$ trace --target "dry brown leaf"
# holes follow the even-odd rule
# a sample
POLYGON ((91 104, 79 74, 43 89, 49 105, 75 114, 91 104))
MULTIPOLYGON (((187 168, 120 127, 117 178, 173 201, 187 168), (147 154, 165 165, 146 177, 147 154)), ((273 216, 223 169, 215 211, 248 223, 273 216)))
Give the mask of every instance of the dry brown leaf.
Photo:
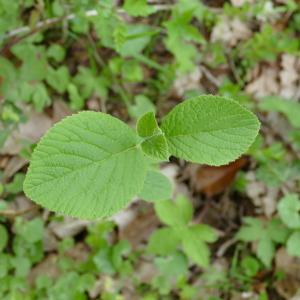
POLYGON ((14 155, 18 154, 20 150, 24 147, 23 140, 28 141, 34 143, 36 143, 47 130, 51 127, 53 123, 51 119, 44 113, 30 112, 28 118, 27 122, 19 124, 18 128, 9 136, 0 152, 0 154, 5 154, 14 155))
POLYGON ((288 54, 284 54, 282 55, 281 66, 282 68, 280 72, 279 71, 279 75, 281 86, 280 95, 288 99, 298 99, 300 96, 300 59, 294 55, 288 54))
POLYGON ((72 237, 76 235, 86 229, 87 226, 92 223, 91 221, 75 219, 69 217, 65 217, 63 222, 53 221, 51 222, 48 227, 55 235, 61 239, 63 239, 67 237, 72 237))
POLYGON ((231 185, 234 180, 235 176, 240 169, 247 163, 247 159, 243 157, 227 165, 218 167, 210 166, 201 166, 197 167, 195 174, 191 178, 191 183, 192 187, 195 191, 204 193, 207 197, 211 197, 224 191, 231 185))
POLYGON ((119 239, 125 239, 129 241, 133 248, 138 247, 139 244, 147 239, 155 228, 159 225, 159 221, 151 204, 144 202, 137 202, 136 205, 136 210, 135 217, 128 223, 124 226, 119 228, 119 239))
POLYGON ((239 18, 235 17, 236 18, 231 19, 227 17, 223 17, 221 20, 213 29, 211 37, 212 42, 220 41, 227 45, 231 47, 236 46, 239 41, 242 41, 250 38, 252 34, 252 32, 246 23, 242 22, 239 18))
POLYGON ((54 279, 58 277, 60 273, 57 263, 58 257, 56 254, 51 254, 48 256, 42 261, 34 267, 31 270, 27 278, 29 282, 29 283, 33 285, 36 281, 36 279, 42 275, 48 274, 47 275, 47 276, 54 279))
POLYGON ((257 69, 254 70, 250 76, 251 77, 250 81, 251 82, 247 84, 245 91, 246 89, 246 92, 258 98, 260 98, 266 96, 274 95, 278 95, 280 88, 279 82, 277 76, 279 71, 276 66, 263 66, 259 75, 258 76, 256 75, 257 71, 257 69))
POLYGON ((240 7, 247 3, 253 3, 256 1, 254 0, 231 0, 231 3, 233 6, 240 7))
POLYGON ((181 97, 183 96, 186 91, 195 89, 199 89, 201 85, 200 84, 200 80, 202 77, 202 72, 200 67, 196 67, 194 71, 193 72, 186 75, 179 76, 175 81, 173 85, 174 92, 176 96, 181 97))
POLYGON ((291 257, 283 247, 276 252, 275 261, 277 271, 283 271, 285 275, 285 278, 281 280, 276 282, 275 287, 278 293, 285 299, 291 300, 294 296, 296 300, 297 291, 299 290, 300 280, 300 258, 291 257))
POLYGON ((44 230, 43 244, 43 248, 45 252, 49 252, 57 250, 58 246, 58 241, 57 239, 48 227, 47 226, 44 230))
POLYGON ((246 194, 252 201, 255 206, 259 209, 260 213, 264 213, 267 217, 271 217, 276 211, 277 204, 277 200, 279 195, 280 189, 276 187, 268 187, 262 182, 256 179, 255 172, 250 171, 246 175, 247 183, 246 190, 246 194))
POLYGON ((54 123, 59 121, 63 118, 67 116, 72 114, 72 111, 65 101, 59 100, 55 100, 53 104, 53 121, 54 123))
POLYGON ((28 163, 28 160, 18 156, 15 156, 11 158, 7 164, 4 170, 4 179, 7 179, 11 177, 28 163))

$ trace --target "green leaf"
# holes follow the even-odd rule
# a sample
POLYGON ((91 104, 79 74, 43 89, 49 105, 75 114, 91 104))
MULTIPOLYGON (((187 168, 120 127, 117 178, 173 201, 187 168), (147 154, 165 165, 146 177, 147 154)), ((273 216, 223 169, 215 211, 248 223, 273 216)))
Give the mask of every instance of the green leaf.
POLYGON ((143 187, 146 175, 146 165, 143 154, 136 146, 137 138, 132 129, 118 119, 104 113, 88 112, 82 112, 64 119, 49 130, 36 147, 32 155, 31 163, 24 184, 24 190, 27 196, 37 203, 42 205, 50 210, 76 217, 88 219, 94 219, 111 215, 126 206, 133 196, 137 195, 143 187))
POLYGON ((56 62, 60 62, 64 60, 65 56, 65 52, 66 52, 65 48, 58 44, 52 44, 47 50, 47 56, 54 59, 56 62))
POLYGON ((0 223, 0 252, 6 247, 8 240, 8 234, 6 228, 2 225, 0 223))
POLYGON ((79 110, 83 108, 84 106, 85 101, 84 100, 81 96, 77 88, 77 86, 71 83, 68 86, 67 91, 68 89, 68 93, 70 100, 70 105, 71 109, 75 110, 79 110))
POLYGON ((257 249, 257 255, 260 260, 268 267, 272 266, 271 265, 271 262, 274 256, 275 252, 275 246, 271 239, 266 235, 258 242, 257 249))
POLYGON ((254 114, 244 108, 236 102, 223 97, 211 96, 201 96, 187 100, 173 108, 169 114, 162 121, 161 128, 168 142, 170 153, 177 157, 193 162, 207 164, 216 166, 226 164, 236 159, 246 151, 254 141, 259 129, 259 122, 254 114))
POLYGON ((170 198, 172 194, 172 187, 171 183, 168 178, 161 173, 157 171, 149 170, 146 177, 143 188, 139 194, 138 194, 141 199, 148 201, 155 201, 166 200, 170 198))
POLYGON ((245 224, 241 227, 236 236, 237 239, 240 240, 248 242, 251 241, 256 241, 261 239, 262 235, 263 224, 261 220, 249 217, 247 217, 243 219, 243 220, 245 224))
POLYGON ((24 42, 25 43, 19 43, 13 46, 12 49, 13 53, 23 62, 20 69, 20 75, 22 80, 27 81, 37 81, 45 79, 47 72, 48 65, 47 60, 45 48, 44 46, 36 46, 32 44, 24 42))
POLYGON ((136 60, 132 60, 128 61, 127 60, 122 63, 122 68, 121 73, 122 71, 122 78, 126 81, 136 83, 134 82, 139 82, 143 80, 143 70, 140 64, 136 60))
POLYGON ((300 202, 299 198, 297 194, 289 194, 284 197, 281 200, 278 205, 278 212, 281 219, 289 228, 295 229, 300 228, 300 202))
POLYGON ((142 141, 141 147, 144 153, 153 158, 159 160, 164 161, 168 161, 169 159, 170 154, 169 154, 167 141, 163 134, 160 134, 155 136, 151 137, 143 142, 142 141))
POLYGON ((151 111, 155 112, 155 107, 153 104, 146 96, 142 95, 139 95, 135 97, 135 105, 130 106, 128 110, 131 117, 137 119, 143 115, 147 112, 151 111))
POLYGON ((201 267, 208 267, 209 263, 210 251, 206 243, 200 238, 199 237, 198 233, 194 230, 187 230, 183 237, 182 235, 182 244, 185 254, 201 267))
POLYGON ((158 216, 161 221, 166 224, 170 226, 180 226, 185 225, 191 221, 193 214, 193 208, 191 202, 183 196, 179 196, 175 201, 167 200, 159 201, 155 202, 155 209, 158 216))
POLYGON ((284 244, 286 241, 290 231, 289 230, 279 219, 273 219, 269 221, 267 225, 267 231, 266 229, 267 234, 271 239, 273 241, 277 243, 284 244))
POLYGON ((64 93, 66 90, 68 86, 69 82, 69 72, 66 66, 61 66, 61 67, 55 70, 55 69, 49 67, 48 70, 47 78, 46 79, 48 84, 59 93, 64 93))
POLYGON ((123 5, 124 10, 128 13, 128 15, 136 17, 137 16, 143 16, 143 17, 147 16, 152 13, 155 12, 155 9, 147 4, 147 0, 125 0, 124 7, 123 5))
POLYGON ((20 193, 23 189, 23 183, 25 178, 25 174, 23 173, 16 173, 14 177, 12 182, 8 184, 5 185, 5 188, 6 192, 13 194, 15 194, 20 193))
POLYGON ((16 231, 18 234, 20 236, 26 241, 31 244, 42 240, 43 238, 43 220, 40 218, 35 218, 35 219, 25 222, 16 223, 16 231))
POLYGON ((300 125, 300 105, 298 102, 282 98, 283 97, 272 96, 268 96, 270 97, 266 97, 260 102, 259 107, 261 110, 272 111, 280 112, 280 113, 284 114, 289 121, 291 125, 299 129, 300 125))
POLYGON ((126 40, 122 46, 120 47, 119 52, 123 57, 135 56, 142 52, 142 51, 150 41, 151 39, 151 35, 152 35, 156 33, 151 27, 143 24, 130 24, 132 25, 127 25, 127 33, 126 40))
POLYGON ((287 242, 287 251, 289 255, 293 256, 300 257, 300 232, 298 231, 296 231, 292 233, 292 234, 289 238, 287 242))
POLYGON ((155 116, 153 112, 147 112, 138 120, 137 125, 137 131, 140 136, 146 138, 141 145, 142 150, 149 156, 156 159, 163 160, 168 160, 169 157, 168 146, 167 142, 163 134, 158 126, 155 116))
POLYGON ((168 255, 174 252, 178 246, 180 242, 180 238, 177 236, 176 231, 169 227, 164 227, 166 228, 157 229, 150 237, 147 249, 150 253, 157 255, 168 255))
POLYGON ((39 83, 35 88, 34 95, 33 93, 32 101, 34 105, 36 110, 41 112, 44 108, 45 107, 51 103, 51 100, 49 96, 46 88, 45 88, 44 84, 39 83))
POLYGON ((261 265, 259 261, 253 257, 249 256, 246 256, 241 262, 241 266, 246 276, 250 277, 254 277, 260 269, 261 265))
POLYGON ((26 277, 28 274, 30 270, 31 266, 30 260, 26 257, 14 257, 12 261, 13 266, 14 264, 15 270, 15 276, 18 277, 26 277))
POLYGON ((217 239, 217 234, 215 230, 211 227, 209 225, 203 224, 198 224, 190 227, 189 230, 190 231, 199 239, 200 239, 206 242, 215 242, 217 239))
POLYGON ((155 264, 158 268, 160 272, 160 273, 164 278, 173 279, 178 277, 179 276, 185 276, 187 275, 188 267, 188 262, 185 256, 181 252, 177 251, 172 255, 165 258, 159 257, 155 259, 155 264))
POLYGON ((160 132, 155 116, 154 112, 151 111, 146 113, 140 118, 139 119, 137 123, 137 132, 139 136, 144 137, 150 137, 155 134, 160 132))

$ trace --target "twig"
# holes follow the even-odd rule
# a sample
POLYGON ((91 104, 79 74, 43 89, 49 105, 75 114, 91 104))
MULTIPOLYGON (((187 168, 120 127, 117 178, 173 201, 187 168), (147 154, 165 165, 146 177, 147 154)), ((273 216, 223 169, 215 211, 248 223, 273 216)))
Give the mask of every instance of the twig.
POLYGON ((29 212, 33 211, 37 209, 37 206, 32 206, 28 208, 23 210, 18 211, 12 210, 6 210, 0 211, 0 216, 6 217, 9 218, 14 218, 18 216, 23 215, 29 212))
POLYGON ((200 68, 202 72, 203 72, 207 79, 217 87, 220 87, 221 83, 218 78, 215 77, 205 66, 201 65, 200 64, 200 68))
MULTIPOLYGON (((0 40, 2 40, 10 38, 17 36, 21 34, 24 34, 41 30, 62 21, 72 20, 76 18, 76 14, 72 13, 62 18, 57 17, 48 19, 38 22, 34 28, 28 27, 30 26, 25 26, 12 30, 5 34, 1 36, 0 35, 0 40)), ((155 10, 156 11, 169 10, 173 7, 170 5, 152 5, 152 6, 155 10)), ((96 16, 98 15, 98 11, 94 9, 93 10, 89 10, 85 12, 85 16, 88 17, 96 16)), ((126 12, 122 9, 117 9, 117 12, 121 14, 126 12)))

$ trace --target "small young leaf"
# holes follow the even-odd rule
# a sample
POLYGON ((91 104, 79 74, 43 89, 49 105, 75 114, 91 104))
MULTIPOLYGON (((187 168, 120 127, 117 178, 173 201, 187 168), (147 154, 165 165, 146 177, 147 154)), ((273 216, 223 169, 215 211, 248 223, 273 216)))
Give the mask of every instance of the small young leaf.
POLYGON ((292 234, 289 238, 287 242, 287 250, 289 255, 294 256, 300 257, 300 231, 296 231, 292 233, 292 234))
POLYGON ((166 139, 158 126, 155 116, 154 112, 147 112, 138 120, 137 125, 137 131, 140 136, 146 138, 141 145, 142 150, 149 156, 155 159, 162 160, 168 160, 169 156, 168 145, 166 139))
POLYGON ((172 193, 172 186, 168 178, 161 173, 157 171, 150 170, 147 174, 144 184, 143 188, 139 194, 138 194, 141 199, 148 201, 155 201, 166 200, 170 198, 172 193))
POLYGON ((175 251, 180 242, 180 240, 176 233, 173 229, 169 227, 165 227, 157 230, 151 235, 148 246, 147 248, 150 253, 158 255, 168 255, 175 251))
POLYGON ((142 189, 146 175, 146 165, 142 151, 136 147, 137 137, 129 127, 118 119, 104 113, 88 112, 82 112, 64 119, 49 130, 36 147, 33 153, 31 163, 24 184, 24 190, 27 196, 37 203, 53 211, 80 218, 93 219, 109 216, 122 208, 142 189))
POLYGON ((160 131, 156 120, 154 112, 151 111, 146 113, 140 118, 139 119, 137 123, 137 132, 139 136, 144 137, 150 137, 159 132, 160 131))
POLYGON ((178 157, 193 162, 219 166, 218 165, 226 164, 236 159, 249 148, 257 135, 260 126, 259 122, 254 114, 244 108, 236 102, 225 98, 211 95, 209 96, 200 96, 183 102, 176 106, 162 121, 161 128, 167 139, 170 153, 178 157))
POLYGON ((151 157, 155 159, 164 161, 168 161, 169 159, 170 154, 169 154, 167 141, 163 134, 159 134, 159 135, 154 136, 142 142, 141 147, 144 153, 151 157))
POLYGON ((278 205, 278 212, 281 219, 289 228, 291 228, 295 229, 300 228, 300 201, 298 195, 294 194, 289 194, 284 197, 281 200, 278 205))

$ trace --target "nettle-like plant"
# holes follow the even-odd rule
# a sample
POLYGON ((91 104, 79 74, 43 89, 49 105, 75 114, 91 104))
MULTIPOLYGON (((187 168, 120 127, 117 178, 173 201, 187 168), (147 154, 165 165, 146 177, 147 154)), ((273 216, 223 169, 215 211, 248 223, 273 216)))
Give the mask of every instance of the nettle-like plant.
POLYGON ((107 114, 98 112, 86 111, 67 117, 53 126, 40 141, 33 152, 31 162, 24 183, 25 194, 34 201, 52 211, 75 217, 87 219, 95 219, 110 216, 125 207, 133 197, 139 195, 144 200, 158 200, 151 193, 155 194, 155 190, 164 180, 161 174, 153 170, 152 165, 162 161, 167 161, 171 155, 192 162, 217 166, 229 163, 244 153, 253 142, 258 132, 260 125, 256 116, 236 102, 222 97, 209 95, 196 97, 182 102, 172 109, 162 120, 159 127, 153 112, 146 113, 137 122, 136 131, 118 119, 107 114))

